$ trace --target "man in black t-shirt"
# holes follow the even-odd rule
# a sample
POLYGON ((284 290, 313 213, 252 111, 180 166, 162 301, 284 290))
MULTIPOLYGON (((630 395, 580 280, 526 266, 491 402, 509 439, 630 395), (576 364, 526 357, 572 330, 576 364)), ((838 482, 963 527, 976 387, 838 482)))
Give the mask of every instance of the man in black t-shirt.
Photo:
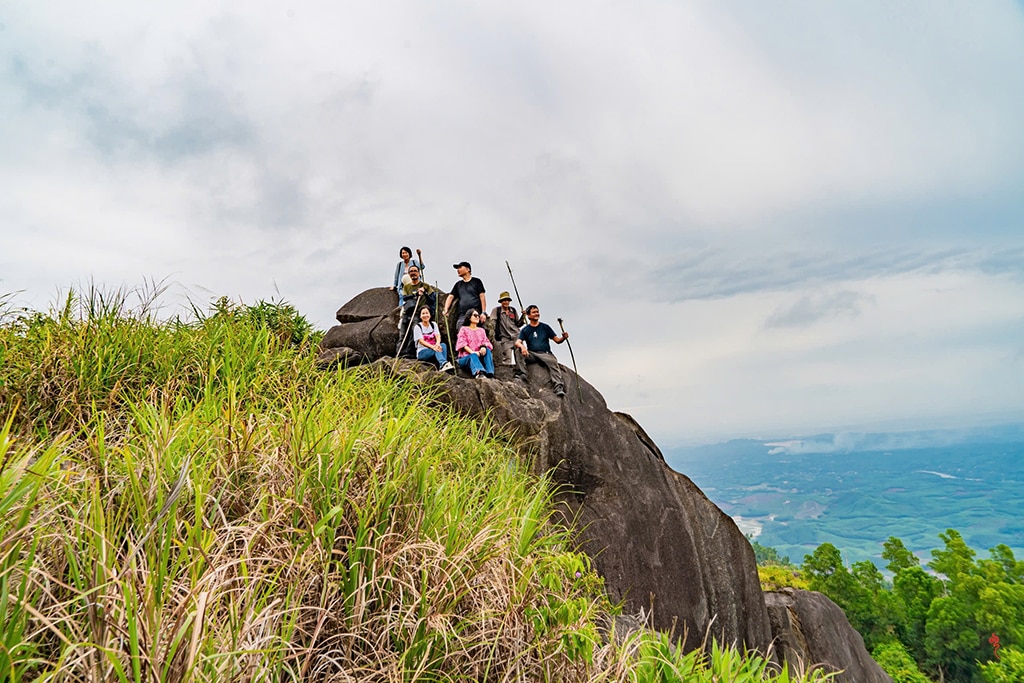
POLYGON ((516 363, 515 378, 527 382, 526 363, 538 363, 548 368, 555 393, 560 397, 566 395, 558 360, 551 352, 549 340, 553 340, 559 345, 569 338, 568 332, 558 336, 551 327, 539 320, 540 316, 538 306, 530 305, 525 310, 528 324, 523 327, 515 344, 518 352, 514 354, 516 363))
POLYGON ((458 326, 460 326, 466 314, 471 310, 477 310, 481 315, 481 324, 486 318, 486 298, 484 284, 480 279, 472 276, 471 266, 469 262, 463 261, 452 266, 457 270, 460 280, 456 282, 446 299, 443 309, 443 315, 447 316, 453 302, 457 300, 458 326))

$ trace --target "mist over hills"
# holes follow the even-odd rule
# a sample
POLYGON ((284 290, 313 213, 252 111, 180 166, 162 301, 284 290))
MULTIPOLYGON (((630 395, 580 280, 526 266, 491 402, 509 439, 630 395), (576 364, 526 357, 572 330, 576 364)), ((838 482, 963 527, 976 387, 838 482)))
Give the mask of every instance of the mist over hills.
POLYGON ((924 561, 930 559, 929 551, 941 545, 937 534, 950 527, 960 530, 968 544, 982 554, 997 544, 1008 544, 1019 557, 1024 549, 1024 504, 1019 493, 1024 482, 1024 424, 1015 423, 958 430, 826 434, 775 440, 741 439, 718 444, 666 450, 666 459, 675 468, 691 477, 714 502, 732 516, 744 531, 766 545, 773 546, 797 564, 820 543, 830 542, 841 550, 847 563, 871 558, 880 568, 882 544, 890 535, 900 538, 924 561))

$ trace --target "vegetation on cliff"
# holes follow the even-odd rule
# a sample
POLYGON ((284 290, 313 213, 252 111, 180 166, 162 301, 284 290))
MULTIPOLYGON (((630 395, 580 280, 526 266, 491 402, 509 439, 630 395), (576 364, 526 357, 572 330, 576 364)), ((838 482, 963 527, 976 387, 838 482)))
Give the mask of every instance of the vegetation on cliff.
POLYGON ((641 631, 627 638, 607 637, 615 612, 586 556, 573 552, 565 531, 550 523, 552 490, 545 479, 533 476, 512 447, 479 425, 437 406, 428 387, 382 377, 367 369, 323 373, 314 370, 310 325, 286 304, 235 305, 225 300, 190 320, 157 321, 146 297, 132 309, 126 293, 89 292, 49 314, 0 309, 0 678, 7 680, 219 681, 344 680, 791 680, 767 660, 713 645, 709 654, 677 652, 668 636, 641 631))
POLYGON ((763 545, 748 536, 755 555, 759 579, 763 591, 773 591, 788 588, 807 590, 809 586, 806 580, 802 578, 798 567, 792 564, 789 557, 782 555, 774 548, 763 545))

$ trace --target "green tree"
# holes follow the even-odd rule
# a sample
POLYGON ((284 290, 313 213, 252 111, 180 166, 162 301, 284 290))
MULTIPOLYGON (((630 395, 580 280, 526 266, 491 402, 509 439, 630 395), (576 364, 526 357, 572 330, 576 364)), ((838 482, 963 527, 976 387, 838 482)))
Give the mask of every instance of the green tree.
POLYGON ((816 548, 811 555, 805 555, 802 569, 812 589, 824 593, 837 602, 841 600, 846 601, 853 596, 855 589, 855 580, 843 563, 841 553, 835 546, 829 543, 824 543, 816 548))
POLYGON ((776 548, 763 545, 754 540, 748 535, 748 539, 755 553, 755 560, 758 566, 773 565, 792 566, 789 557, 781 555, 776 548))
POLYGON ((980 665, 980 673, 982 680, 986 683, 1024 683, 1024 653, 1014 648, 1003 648, 1000 652, 1000 658, 980 665))
POLYGON ((933 559, 930 566, 945 577, 942 583, 943 593, 932 601, 926 618, 925 647, 927 661, 943 672, 945 678, 967 681, 978 671, 978 662, 988 661, 992 654, 987 639, 990 633, 997 633, 1006 645, 1016 645, 1020 637, 1020 624, 1024 611, 1024 595, 1012 578, 1017 562, 1006 546, 991 550, 992 559, 974 562, 975 552, 967 546, 959 532, 949 529, 939 537, 944 541, 945 548, 932 551, 933 559))
POLYGON ((847 613, 851 623, 865 639, 865 646, 870 649, 881 643, 892 640, 895 636, 898 611, 896 600, 886 584, 884 577, 872 561, 864 561, 855 563, 851 567, 851 573, 858 587, 857 595, 858 601, 852 607, 852 613, 847 613))
MULTIPOLYGON (((847 568, 838 549, 826 543, 804 558, 803 573, 811 588, 822 592, 842 607, 853 627, 861 633, 869 650, 883 647, 887 642, 898 640, 921 669, 939 680, 960 682, 981 681, 982 664, 994 658, 989 636, 997 633, 1003 646, 1012 650, 1024 645, 1024 565, 1005 544, 991 548, 989 559, 979 559, 957 530, 949 529, 940 535, 944 547, 933 550, 928 572, 898 538, 890 537, 884 544, 883 556, 893 576, 891 587, 872 562, 858 562, 847 568)), ((991 676, 1004 676, 1000 680, 1011 680, 1012 666, 991 669, 991 676)))
POLYGON ((876 646, 872 651, 872 656, 889 676, 897 683, 931 683, 929 678, 922 673, 917 664, 902 644, 897 641, 887 641, 876 646))
POLYGON ((857 562, 848 570, 843 563, 840 551, 831 544, 825 542, 810 555, 805 556, 803 571, 812 589, 823 593, 841 607, 853 627, 864 637, 866 646, 870 648, 881 642, 892 638, 894 609, 891 598, 885 589, 884 578, 871 561, 857 562))
POLYGON ((983 644, 984 640, 973 617, 973 606, 968 600, 965 592, 957 591, 956 593, 938 597, 932 603, 927 616, 925 636, 925 645, 927 662, 942 672, 942 678, 957 681, 969 681, 976 667, 975 662, 984 657, 983 644))
POLYGON ((990 550, 990 560, 983 560, 982 563, 992 562, 1001 566, 1007 581, 1018 584, 1024 583, 1024 561, 1017 561, 1011 549, 1004 544, 1000 544, 990 550))
POLYGON ((919 566, 911 566, 900 571, 893 577, 893 595, 895 599, 897 614, 895 619, 897 636, 920 664, 926 661, 925 630, 929 610, 933 601, 942 591, 942 583, 919 566))
POLYGON ((974 566, 975 551, 968 547, 959 532, 953 529, 947 529, 945 533, 940 533, 939 537, 945 543, 945 548, 941 550, 936 549, 931 551, 933 559, 928 565, 934 570, 944 575, 949 579, 955 581, 958 576, 970 573, 974 566))
POLYGON ((882 558, 888 560, 887 569, 895 575, 905 570, 919 565, 919 560, 904 544, 901 540, 895 537, 889 537, 883 545, 882 558))

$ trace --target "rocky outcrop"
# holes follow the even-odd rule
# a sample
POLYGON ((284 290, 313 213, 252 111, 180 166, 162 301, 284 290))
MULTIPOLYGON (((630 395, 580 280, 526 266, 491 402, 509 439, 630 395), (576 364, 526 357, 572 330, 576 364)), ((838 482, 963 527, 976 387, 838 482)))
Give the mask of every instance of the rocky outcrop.
MULTIPOLYGON (((531 458, 537 472, 548 472, 558 487, 565 521, 577 530, 579 547, 591 557, 613 600, 624 600, 627 612, 649 614, 653 628, 674 632, 685 650, 697 648, 708 633, 719 640, 767 652, 773 636, 751 546, 730 517, 713 504, 690 479, 667 466, 657 446, 631 416, 610 411, 598 390, 563 366, 568 394, 561 399, 554 394, 545 368, 531 365, 528 385, 512 381, 511 367, 496 367, 496 378, 478 380, 438 373, 420 362, 390 359, 397 341, 396 297, 392 291, 376 288, 358 296, 338 310, 339 324, 323 338, 321 358, 322 363, 375 361, 383 371, 417 376, 418 380, 436 383, 441 399, 465 415, 481 418, 512 437, 531 458)), ((846 668, 847 659, 829 659, 835 667, 846 668)))
POLYGON ((386 288, 376 288, 364 292, 338 310, 336 317, 340 324, 331 328, 320 343, 325 353, 321 354, 322 359, 332 348, 345 348, 356 354, 351 361, 375 360, 387 355, 394 355, 397 342, 397 329, 399 312, 396 293, 386 288))
POLYGON ((892 683, 892 679, 884 671, 870 656, 864 646, 862 637, 851 626, 842 610, 826 596, 816 592, 791 589, 764 593, 775 639, 775 648, 786 661, 798 663, 805 668, 815 665, 822 665, 833 671, 843 670, 834 680, 846 683, 892 683))
POLYGON ((530 365, 529 387, 499 379, 474 381, 448 377, 444 380, 446 396, 461 413, 485 419, 512 436, 532 454, 535 468, 549 472, 559 486, 567 520, 579 530, 580 547, 592 558, 613 600, 625 599, 628 611, 644 609, 653 616, 653 627, 685 636, 684 648, 697 647, 707 630, 724 642, 737 642, 764 650, 771 638, 751 547, 731 519, 705 497, 688 478, 668 468, 658 448, 631 417, 609 411, 601 395, 583 380, 576 391, 574 374, 565 368, 568 396, 559 399, 553 392, 545 369, 530 365))

